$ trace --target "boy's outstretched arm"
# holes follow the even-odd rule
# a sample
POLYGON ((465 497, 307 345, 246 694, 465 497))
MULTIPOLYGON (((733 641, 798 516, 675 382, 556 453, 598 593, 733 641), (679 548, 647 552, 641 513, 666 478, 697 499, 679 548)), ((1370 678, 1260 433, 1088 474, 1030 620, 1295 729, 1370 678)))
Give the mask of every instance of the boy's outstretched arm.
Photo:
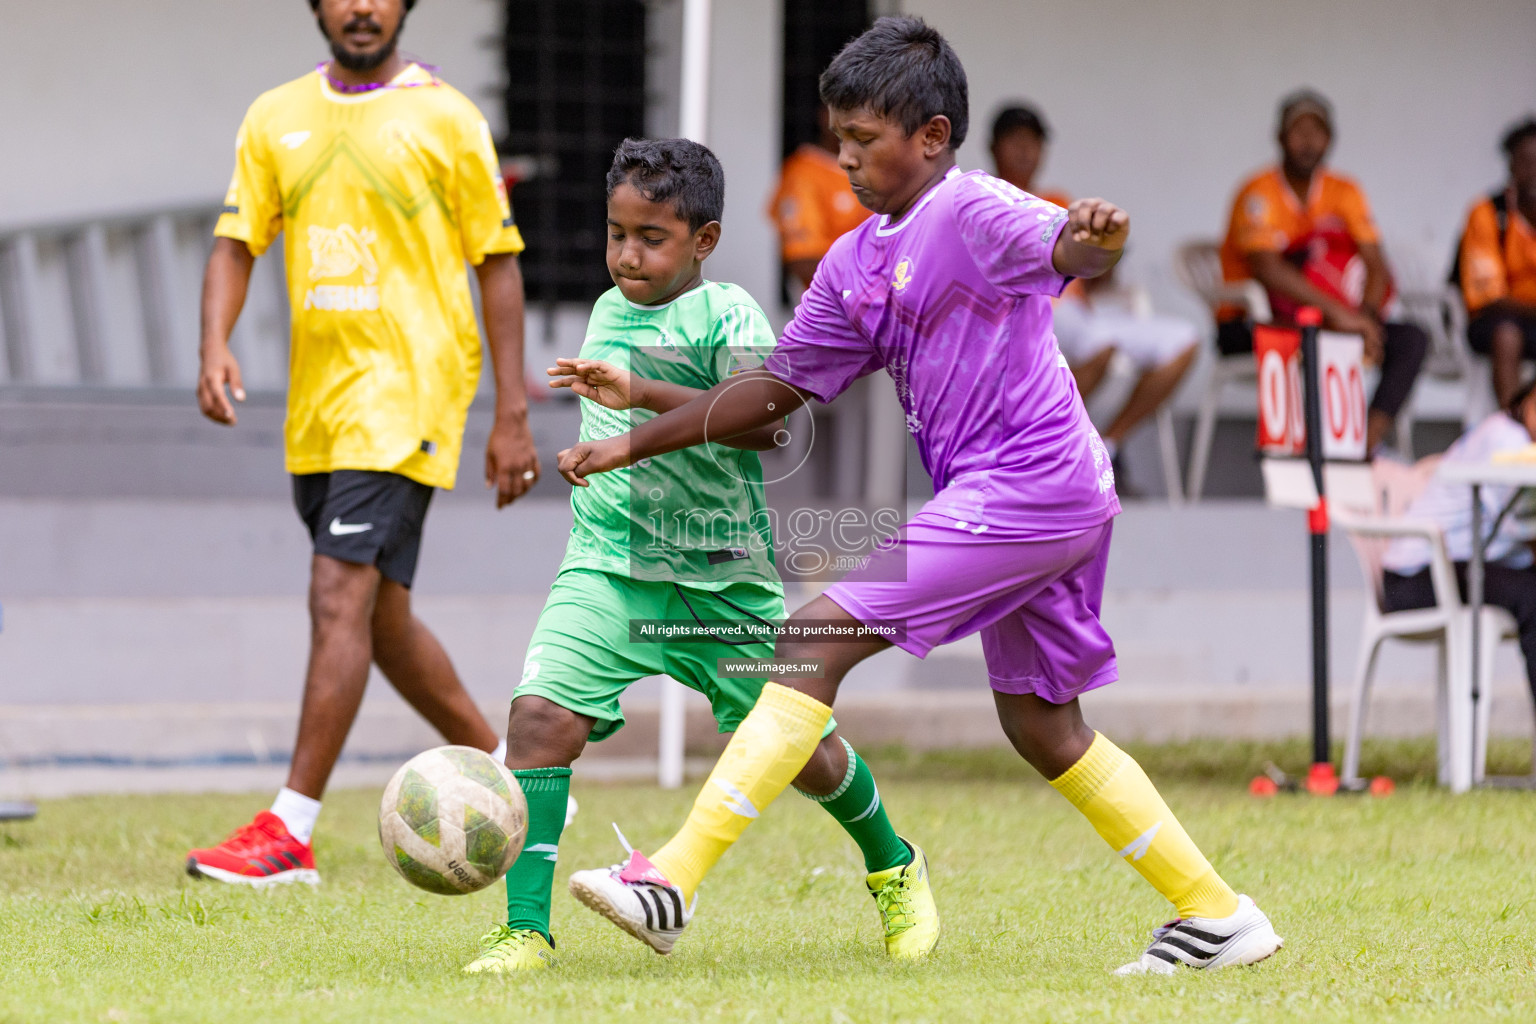
POLYGON ((657 416, 628 433, 599 441, 582 442, 559 453, 559 468, 563 477, 576 486, 588 486, 583 477, 629 466, 640 460, 711 441, 737 437, 781 419, 803 405, 808 394, 763 370, 750 370, 726 380, 681 406, 657 416))
MULTIPOLYGON (((645 377, 602 360, 563 357, 556 360, 557 365, 548 369, 550 388, 569 388, 579 396, 615 410, 638 408, 661 414, 683 405, 704 393, 702 389, 645 377)), ((782 425, 781 420, 731 438, 713 438, 718 444, 739 450, 762 451, 776 448, 775 435, 782 425)))
POLYGON ((1059 235, 1052 254, 1053 267, 1064 276, 1090 278, 1103 274, 1118 262, 1129 234, 1129 215, 1109 201, 1095 198, 1075 200, 1068 209, 1068 223, 1059 235))

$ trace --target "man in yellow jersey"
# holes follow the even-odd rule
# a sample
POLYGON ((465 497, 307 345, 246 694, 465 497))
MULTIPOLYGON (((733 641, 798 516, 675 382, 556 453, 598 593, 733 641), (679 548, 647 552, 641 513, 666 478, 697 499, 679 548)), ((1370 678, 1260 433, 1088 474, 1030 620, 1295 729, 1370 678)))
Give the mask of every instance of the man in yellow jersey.
POLYGON ((236 167, 205 276, 198 404, 208 418, 231 426, 244 392, 228 339, 244 300, 254 260, 282 233, 293 323, 285 443, 296 504, 314 542, 310 590, 311 646, 301 717, 288 781, 271 807, 214 848, 189 852, 189 874, 255 886, 319 879, 309 845, 322 793, 363 697, 370 663, 451 743, 505 751, 461 684, 441 644, 412 613, 409 596, 425 514, 434 489, 454 485, 466 414, 480 375, 480 342, 464 262, 477 270, 496 385, 496 413, 485 459, 486 481, 504 507, 535 484, 540 469, 527 423, 523 375, 523 290, 516 255, 524 246, 510 212, 488 127, 472 103, 425 68, 398 55, 396 42, 413 0, 309 0, 334 58, 309 74, 261 95, 249 109, 236 141, 236 167))

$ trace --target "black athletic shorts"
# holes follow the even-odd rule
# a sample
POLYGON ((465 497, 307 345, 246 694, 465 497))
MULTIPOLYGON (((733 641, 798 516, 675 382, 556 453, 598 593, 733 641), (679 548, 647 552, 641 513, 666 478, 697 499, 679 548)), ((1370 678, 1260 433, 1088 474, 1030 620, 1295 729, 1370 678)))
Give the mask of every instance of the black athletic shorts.
POLYGON ((293 490, 296 509, 311 534, 315 553, 352 563, 377 566, 384 577, 409 588, 413 580, 423 528, 433 488, 392 472, 340 470, 329 473, 293 475, 293 490))

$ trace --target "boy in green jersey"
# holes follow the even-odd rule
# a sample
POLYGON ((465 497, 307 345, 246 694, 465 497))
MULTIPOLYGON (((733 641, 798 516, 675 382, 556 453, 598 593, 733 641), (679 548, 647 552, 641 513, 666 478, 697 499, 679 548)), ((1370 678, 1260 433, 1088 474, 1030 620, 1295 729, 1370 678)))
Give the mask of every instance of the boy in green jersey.
MULTIPOLYGON (((722 677, 716 670, 719 658, 772 658, 773 635, 748 630, 784 619, 783 589, 773 565, 758 451, 775 447, 775 425, 654 459, 651 464, 595 477, 572 494, 574 525, 563 562, 535 630, 509 716, 507 760, 528 798, 529 826, 522 853, 507 875, 508 922, 482 938, 483 952, 465 971, 506 972, 547 968, 557 960, 549 924, 551 893, 573 762, 589 740, 603 740, 625 724, 618 697, 643 676, 666 674, 708 697, 721 732, 732 732, 755 703, 766 679, 722 677), (631 642, 631 623, 640 619, 699 624, 687 639, 657 643, 631 642)), ((636 423, 681 405, 736 373, 759 366, 776 343, 765 314, 742 288, 703 279, 701 266, 719 242, 724 195, 724 171, 710 150, 690 140, 630 140, 620 145, 608 176, 607 265, 616 286, 596 301, 579 358, 558 360, 551 383, 582 396, 582 441, 623 434, 636 423)), ((938 941, 938 921, 922 852, 893 832, 869 769, 829 722, 819 749, 793 784, 832 815, 861 848, 890 956, 920 958, 938 941)), ((643 929, 656 951, 666 953, 693 911, 678 902, 648 907, 643 929)), ((735 813, 756 814, 737 794, 721 793, 735 813)))

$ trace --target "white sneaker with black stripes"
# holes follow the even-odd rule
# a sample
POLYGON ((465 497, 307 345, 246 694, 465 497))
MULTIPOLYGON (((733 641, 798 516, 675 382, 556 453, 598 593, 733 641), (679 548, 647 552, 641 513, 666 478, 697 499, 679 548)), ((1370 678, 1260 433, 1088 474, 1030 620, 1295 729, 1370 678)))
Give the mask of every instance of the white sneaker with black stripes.
POLYGON ((1237 911, 1224 918, 1191 918, 1175 920, 1156 929, 1148 948, 1138 959, 1117 969, 1115 975, 1172 974, 1181 966, 1199 969, 1252 964, 1268 958, 1281 948, 1283 941, 1276 933, 1267 917, 1247 895, 1239 895, 1237 911))
POLYGON ((686 903, 679 887, 666 880, 650 861, 637 850, 631 849, 628 863, 615 865, 608 869, 577 871, 570 877, 569 890, 575 898, 660 954, 668 955, 693 915, 697 897, 686 903))

